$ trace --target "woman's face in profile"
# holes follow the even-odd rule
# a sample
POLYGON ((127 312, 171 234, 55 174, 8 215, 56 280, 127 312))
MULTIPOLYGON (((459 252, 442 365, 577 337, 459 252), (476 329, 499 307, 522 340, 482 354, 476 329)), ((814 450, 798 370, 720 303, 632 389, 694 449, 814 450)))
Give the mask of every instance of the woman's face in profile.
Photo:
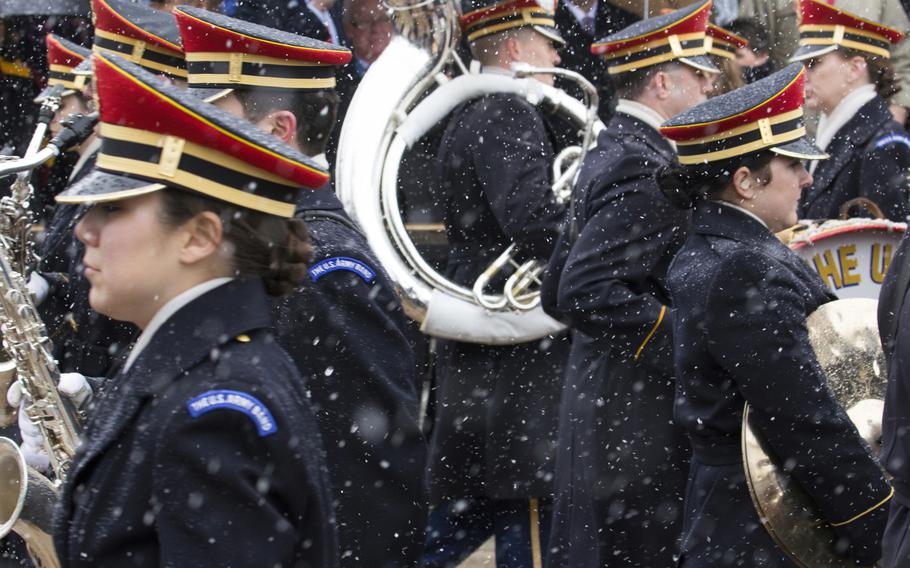
POLYGON ((764 221, 773 232, 778 232, 794 225, 798 220, 797 208, 802 190, 806 188, 812 184, 812 177, 806 169, 801 160, 783 156, 775 156, 772 160, 769 167, 770 179, 760 179, 759 175, 752 183, 758 182, 760 186, 749 203, 749 209, 764 221))
POLYGON ((100 313, 118 320, 131 322, 143 327, 155 313, 181 268, 179 260, 179 232, 163 224, 160 210, 162 194, 157 191, 143 195, 93 205, 78 224, 75 231, 77 237, 86 247, 83 263, 85 276, 91 285, 89 300, 91 307, 100 313))

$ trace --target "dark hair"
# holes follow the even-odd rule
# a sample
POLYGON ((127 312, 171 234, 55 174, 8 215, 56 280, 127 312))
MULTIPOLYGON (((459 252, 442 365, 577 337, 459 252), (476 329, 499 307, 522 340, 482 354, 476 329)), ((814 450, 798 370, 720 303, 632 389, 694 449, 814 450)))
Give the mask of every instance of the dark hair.
POLYGON ((861 57, 866 61, 868 74, 871 82, 875 85, 876 92, 883 98, 888 99, 902 90, 896 80, 893 66, 890 59, 859 50, 848 48, 840 48, 836 51, 845 59, 849 59, 853 57, 861 57))
POLYGON ((313 257, 313 248, 306 225, 302 220, 282 218, 242 208, 206 196, 167 187, 162 193, 161 221, 168 226, 178 226, 201 212, 210 211, 218 215, 223 223, 225 240, 233 246, 233 260, 236 277, 259 276, 263 279, 268 295, 277 296, 287 294, 303 281, 313 257))
POLYGON ((749 42, 749 49, 758 54, 770 54, 770 38, 766 29, 760 25, 754 18, 745 18, 738 18, 729 23, 726 27, 729 31, 745 39, 749 42))
POLYGON ((278 110, 286 110, 291 112, 297 117, 297 139, 302 152, 311 156, 323 153, 335 122, 339 98, 335 91, 326 89, 307 91, 296 91, 257 89, 236 89, 234 93, 242 105, 246 119, 254 123, 264 118, 271 112, 278 110))
POLYGON ((684 209, 694 207, 699 201, 717 197, 730 182, 735 171, 742 167, 747 167, 757 175, 766 184, 772 181, 770 164, 775 154, 767 149, 753 154, 705 164, 689 165, 682 165, 677 162, 661 167, 656 174, 656 182, 663 193, 676 207, 684 209))
POLYGON ((613 84, 618 97, 629 100, 634 100, 642 95, 652 78, 660 71, 666 71, 672 65, 679 63, 671 61, 647 67, 626 72, 613 76, 613 84))

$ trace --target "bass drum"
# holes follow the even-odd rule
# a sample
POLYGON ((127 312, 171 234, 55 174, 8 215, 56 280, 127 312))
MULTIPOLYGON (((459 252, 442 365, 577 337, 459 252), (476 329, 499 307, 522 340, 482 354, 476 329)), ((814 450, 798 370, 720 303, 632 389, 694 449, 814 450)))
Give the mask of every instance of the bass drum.
POLYGON ((850 219, 846 220, 805 221, 778 235, 781 239, 817 272, 828 287, 841 299, 856 298, 878 299, 882 283, 894 253, 907 227, 906 223, 897 223, 885 220, 865 219, 850 219))

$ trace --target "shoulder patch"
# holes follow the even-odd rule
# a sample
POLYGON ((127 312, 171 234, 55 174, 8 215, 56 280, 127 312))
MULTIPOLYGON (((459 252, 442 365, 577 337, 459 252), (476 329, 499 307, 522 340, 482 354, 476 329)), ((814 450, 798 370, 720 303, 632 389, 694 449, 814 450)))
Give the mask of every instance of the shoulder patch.
POLYGON ((311 278, 314 282, 333 271, 344 270, 352 272, 359 276, 365 283, 372 283, 375 279, 376 275, 375 271, 362 261, 347 257, 332 257, 319 262, 309 268, 308 272, 311 278))
POLYGON ((891 133, 879 139, 875 143, 875 148, 878 149, 882 148, 891 144, 902 144, 910 148, 910 139, 908 136, 894 133, 891 133))
POLYGON ((191 417, 196 418, 211 411, 219 409, 227 409, 242 412, 251 418, 256 426, 260 437, 265 437, 278 431, 272 415, 265 405, 256 398, 243 392, 231 390, 210 390, 199 395, 188 401, 187 407, 191 417))

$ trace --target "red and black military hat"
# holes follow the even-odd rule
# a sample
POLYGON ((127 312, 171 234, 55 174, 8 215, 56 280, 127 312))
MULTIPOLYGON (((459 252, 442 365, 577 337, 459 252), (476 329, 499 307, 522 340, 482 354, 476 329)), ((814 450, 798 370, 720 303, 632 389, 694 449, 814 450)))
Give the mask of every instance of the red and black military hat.
POLYGON ((483 37, 510 29, 528 26, 560 45, 564 45, 565 41, 558 30, 555 20, 556 0, 462 0, 462 15, 460 19, 461 30, 469 43, 483 37))
POLYGON ((730 59, 735 59, 736 51, 749 46, 748 40, 732 32, 714 24, 709 23, 706 29, 706 50, 709 54, 730 59))
POLYGON ((202 101, 197 97, 162 80, 158 77, 116 55, 95 54, 95 82, 100 109, 100 135, 102 139, 95 170, 56 197, 61 203, 89 203, 119 200, 171 187, 202 194, 244 208, 282 217, 292 217, 295 209, 295 196, 301 188, 319 189, 328 181, 328 172, 316 162, 245 121, 202 101))
POLYGON ((40 103, 50 96, 61 97, 83 92, 90 77, 82 73, 76 73, 76 68, 82 63, 90 59, 92 51, 53 34, 48 34, 46 38, 48 69, 47 87, 35 98, 35 102, 40 103))
POLYGON ((608 73, 615 74, 641 69, 662 63, 673 61, 684 63, 701 71, 715 73, 720 72, 706 56, 706 30, 713 0, 703 0, 685 8, 666 14, 637 22, 616 33, 595 42, 591 45, 591 52, 604 58, 608 65, 608 73))
POLYGON ((187 75, 180 36, 174 15, 168 12, 158 11, 128 0, 92 0, 93 17, 95 26, 94 52, 117 54, 153 72, 162 73, 175 79, 186 79, 187 75))
POLYGON ((789 61, 793 62, 816 58, 833 51, 841 47, 855 49, 885 58, 890 58, 890 48, 904 37, 902 33, 896 30, 862 18, 818 0, 798 0, 800 21, 799 28, 799 47, 789 61))
POLYGON ((806 130, 803 120, 803 110, 805 70, 802 65, 792 64, 785 68, 763 79, 707 101, 672 118, 661 126, 660 134, 676 143, 679 162, 684 165, 704 164, 768 150, 777 154, 803 159, 823 159, 827 156, 805 138, 806 130))
POLYGON ((202 9, 182 6, 174 11, 185 52, 188 74, 188 83, 191 88, 222 89, 250 89, 254 88, 290 90, 334 89, 336 82, 335 68, 348 63, 352 56, 350 50, 336 45, 240 20, 202 9))

